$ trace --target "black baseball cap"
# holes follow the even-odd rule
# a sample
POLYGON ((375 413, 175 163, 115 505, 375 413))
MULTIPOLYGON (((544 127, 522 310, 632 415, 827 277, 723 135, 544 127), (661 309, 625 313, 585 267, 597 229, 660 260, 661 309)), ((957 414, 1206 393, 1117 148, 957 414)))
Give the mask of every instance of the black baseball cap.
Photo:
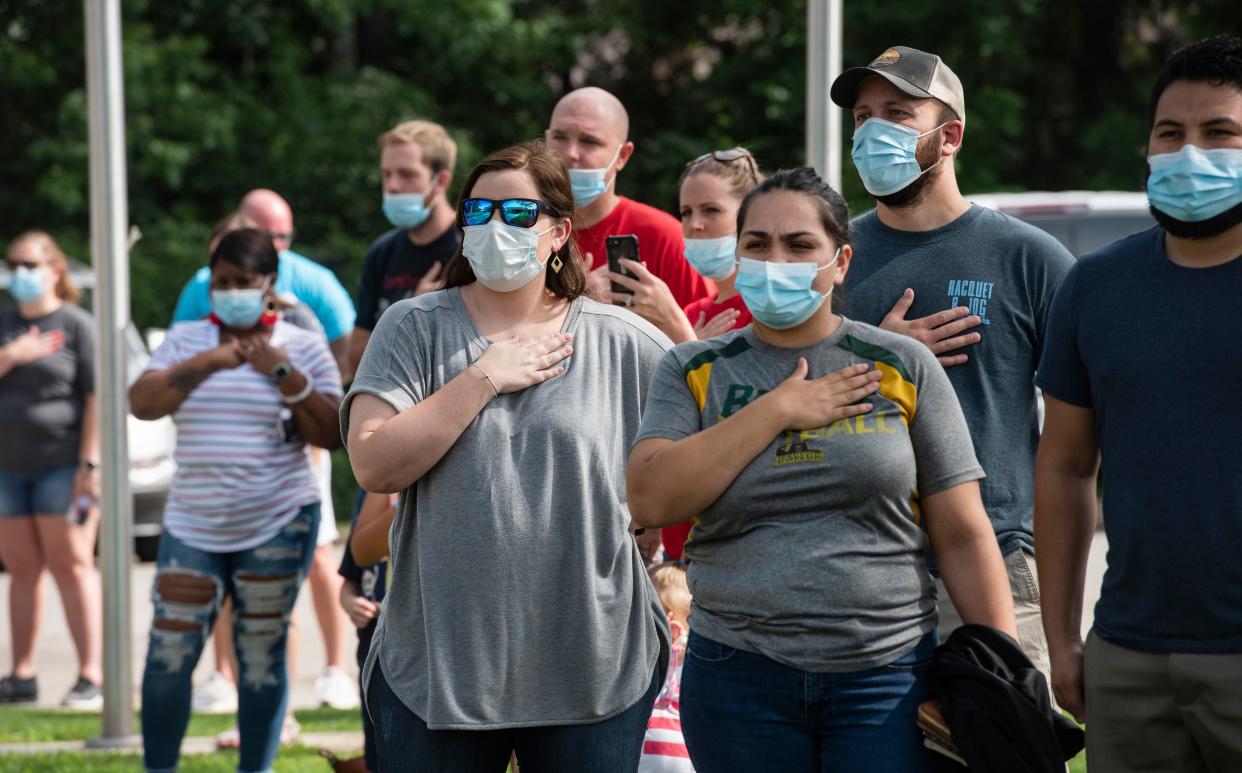
POLYGON ((934 98, 946 104, 962 121, 965 117, 964 96, 961 81, 938 56, 904 46, 894 46, 883 52, 865 67, 855 67, 844 71, 835 80, 830 89, 830 98, 837 105, 848 110, 853 108, 859 87, 868 78, 876 75, 883 77, 904 93, 918 98, 934 98))

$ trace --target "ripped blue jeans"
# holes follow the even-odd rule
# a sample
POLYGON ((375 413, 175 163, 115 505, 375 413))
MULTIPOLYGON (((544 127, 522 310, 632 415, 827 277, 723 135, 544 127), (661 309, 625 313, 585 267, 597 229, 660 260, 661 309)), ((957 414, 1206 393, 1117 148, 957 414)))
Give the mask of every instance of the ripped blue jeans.
POLYGON ((290 616, 313 554, 320 517, 320 504, 308 505, 272 539, 256 548, 230 553, 212 553, 193 548, 166 532, 161 537, 152 598, 155 607, 142 686, 142 725, 145 769, 150 772, 175 770, 191 710, 191 677, 225 595, 233 596, 234 643, 238 659, 238 723, 240 734, 239 771, 260 773, 270 770, 279 746, 279 738, 288 695, 286 641, 290 616))

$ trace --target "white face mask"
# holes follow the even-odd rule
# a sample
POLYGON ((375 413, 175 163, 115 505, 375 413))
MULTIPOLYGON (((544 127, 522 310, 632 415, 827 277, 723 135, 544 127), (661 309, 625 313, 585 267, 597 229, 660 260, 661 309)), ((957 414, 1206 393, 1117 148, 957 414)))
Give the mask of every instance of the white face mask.
POLYGON ((499 292, 508 292, 521 288, 542 274, 548 258, 540 260, 538 256, 538 244, 540 236, 549 232, 552 228, 537 232, 532 229, 504 224, 498 216, 481 225, 464 227, 462 253, 468 260, 478 281, 489 289, 499 292))

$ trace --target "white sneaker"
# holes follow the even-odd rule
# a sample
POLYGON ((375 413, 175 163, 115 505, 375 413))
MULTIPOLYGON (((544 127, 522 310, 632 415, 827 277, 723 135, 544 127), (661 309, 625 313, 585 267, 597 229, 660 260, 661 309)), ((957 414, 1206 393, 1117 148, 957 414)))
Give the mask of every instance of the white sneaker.
POLYGON ((337 667, 328 667, 324 674, 316 679, 314 685, 314 690, 320 705, 342 710, 358 708, 360 704, 359 690, 358 683, 337 667))
POLYGON ((238 708, 238 698, 237 689, 235 685, 218 672, 213 671, 206 681, 193 692, 192 699, 192 710, 197 713, 206 714, 228 714, 235 713, 238 708))

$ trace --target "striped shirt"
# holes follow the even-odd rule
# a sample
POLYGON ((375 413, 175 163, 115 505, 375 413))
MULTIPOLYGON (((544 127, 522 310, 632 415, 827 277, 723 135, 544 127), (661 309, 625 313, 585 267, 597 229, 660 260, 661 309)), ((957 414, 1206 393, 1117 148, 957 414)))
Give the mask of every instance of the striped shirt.
POLYGON ((644 738, 638 773, 694 773, 682 731, 680 719, 680 684, 685 652, 684 643, 673 647, 665 683, 655 702, 644 738))
MULTIPOLYGON (((282 442, 276 434, 283 403, 272 379, 246 364, 212 374, 192 391, 173 416, 177 427, 176 470, 165 512, 165 528, 188 545, 212 553, 243 551, 265 543, 294 518, 302 507, 321 500, 303 441, 282 442)), ((323 338, 278 321, 271 334, 270 345, 284 350, 291 364, 308 377, 319 393, 341 396, 340 375, 323 338)), ((147 370, 164 370, 219 345, 219 327, 208 320, 175 324, 151 359, 147 370)))

